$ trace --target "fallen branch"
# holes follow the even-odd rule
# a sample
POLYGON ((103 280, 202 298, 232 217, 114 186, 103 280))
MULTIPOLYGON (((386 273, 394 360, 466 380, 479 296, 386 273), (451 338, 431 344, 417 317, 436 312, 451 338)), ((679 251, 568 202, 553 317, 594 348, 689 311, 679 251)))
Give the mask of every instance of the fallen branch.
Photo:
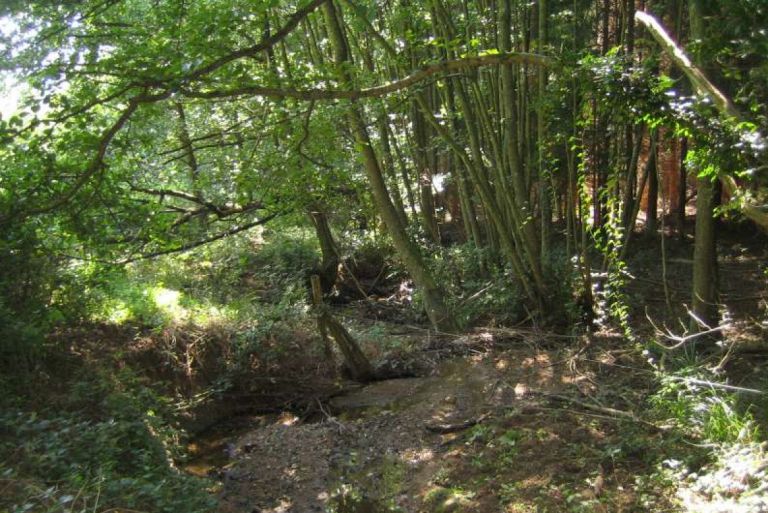
POLYGON ((693 378, 674 376, 669 376, 665 378, 672 381, 676 381, 714 388, 717 388, 731 391, 758 394, 763 395, 767 392, 759 390, 735 386, 693 378))
POLYGON ((434 433, 445 434, 461 431, 467 429, 483 422, 490 416, 490 413, 486 413, 476 418, 466 420, 462 422, 454 423, 441 423, 435 424, 429 423, 425 424, 425 429, 430 432, 434 433))
POLYGON ((605 415, 612 418, 631 421, 640 424, 642 424, 655 430, 662 431, 668 430, 669 428, 655 424, 640 417, 633 412, 629 411, 620 410, 578 400, 571 397, 543 392, 538 392, 542 396, 552 400, 564 402, 575 405, 590 411, 605 415))
POLYGON ((339 432, 345 432, 349 429, 335 417, 328 412, 323 406, 322 402, 318 398, 316 401, 320 411, 324 416, 327 421, 333 424, 338 428, 339 432))

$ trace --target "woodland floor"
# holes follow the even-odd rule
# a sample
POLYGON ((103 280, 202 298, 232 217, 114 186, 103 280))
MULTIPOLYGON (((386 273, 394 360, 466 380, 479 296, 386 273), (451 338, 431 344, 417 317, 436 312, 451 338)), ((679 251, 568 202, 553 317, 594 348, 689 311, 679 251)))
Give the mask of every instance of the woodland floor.
MULTIPOLYGON (((659 468, 684 454, 693 467, 706 464, 704 453, 697 464, 695 444, 683 434, 657 423, 644 414, 654 385, 653 372, 639 349, 614 331, 571 337, 525 329, 516 330, 487 328, 459 337, 420 341, 422 346, 408 357, 420 360, 411 367, 421 369, 417 377, 386 380, 348 390, 342 395, 317 400, 311 414, 291 413, 236 418, 202 434, 191 447, 195 455, 185 468, 190 472, 214 477, 222 513, 268 513, 321 511, 365 513, 396 512, 678 511, 673 484, 660 477, 659 468)), ((721 241, 721 282, 729 336, 747 347, 764 339, 760 299, 766 297, 763 248, 721 241)), ((628 290, 635 320, 647 317, 680 333, 671 320, 685 311, 666 307, 659 244, 639 244, 628 270, 628 290)), ((690 279, 690 245, 667 241, 667 278, 670 303, 679 304, 690 279)), ((729 359, 732 383, 751 385, 765 378, 765 358, 754 355, 729 359)), ((381 321, 387 330, 402 332, 402 327, 381 321)))
MULTIPOLYGON (((429 376, 381 381, 329 400, 321 417, 308 422, 287 413, 237 437, 228 445, 219 445, 218 451, 228 451, 232 460, 221 469, 221 511, 229 512, 345 511, 358 512, 407 511, 564 511, 572 501, 589 502, 603 495, 612 497, 604 511, 627 511, 638 502, 630 486, 640 470, 649 472, 642 448, 618 461, 612 455, 612 448, 621 448, 629 426, 620 426, 622 420, 577 406, 562 398, 571 397, 581 404, 624 403, 630 409, 634 398, 620 396, 628 389, 642 394, 641 369, 627 370, 636 364, 620 346, 620 340, 604 339, 596 346, 585 346, 573 353, 539 347, 533 335, 491 346, 493 335, 483 334, 454 340, 451 344, 464 346, 469 355, 442 361, 429 376), (498 347, 508 343, 517 347, 505 349, 498 347)), ((652 445, 661 432, 635 425, 642 444, 652 445)), ((198 460, 195 470, 206 470, 198 460)))
MULTIPOLYGON (((611 512, 768 512, 768 499, 758 496, 757 506, 735 507, 747 478, 738 468, 717 467, 720 489, 695 487, 698 477, 713 473, 712 447, 653 411, 651 399, 661 382, 645 348, 657 357, 663 353, 651 340, 671 344, 662 331, 683 335, 692 265, 691 240, 651 240, 636 236, 629 254, 624 286, 634 341, 606 322, 587 334, 563 335, 528 327, 499 328, 493 319, 461 336, 435 336, 406 311, 378 299, 333 309, 379 368, 399 377, 361 386, 334 376, 332 365, 323 361, 310 316, 301 331, 266 341, 260 350, 279 356, 261 360, 236 388, 237 394, 209 394, 182 423, 192 435, 188 459, 176 463, 187 473, 207 477, 221 513, 270 513, 611 512), (687 472, 676 471, 682 461, 687 472)), ((68 352, 38 384, 40 402, 55 403, 63 381, 91 367, 138 368, 140 381, 159 388, 162 395, 196 398, 195 392, 215 384, 232 333, 213 327, 203 334, 183 325, 152 332, 125 325, 87 325, 55 333, 55 341, 68 352), (191 376, 179 362, 198 363, 201 371, 191 376)), ((717 353, 708 366, 719 365, 729 385, 768 390, 767 284, 768 246, 763 235, 720 229, 719 256, 722 319, 725 337, 737 350, 717 353)), ((752 415, 764 434, 768 425, 768 407, 747 400, 752 415)), ((596 272, 593 280, 598 288, 604 278, 596 272)))

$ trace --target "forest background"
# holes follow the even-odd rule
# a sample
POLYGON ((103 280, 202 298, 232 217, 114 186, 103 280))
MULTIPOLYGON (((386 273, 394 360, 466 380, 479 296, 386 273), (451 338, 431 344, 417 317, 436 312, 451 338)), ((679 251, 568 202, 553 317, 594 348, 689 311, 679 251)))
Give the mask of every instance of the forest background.
MULTIPOLYGON (((476 0, 151 1, 147 0, 7 1, 2 6, 0 66, 19 101, 0 120, 0 355, 4 406, 3 485, 18 498, 11 511, 99 511, 95 503, 156 511, 203 511, 212 501, 190 477, 174 470, 182 433, 176 422, 180 408, 247 390, 259 365, 301 374, 318 361, 332 361, 335 341, 352 377, 374 378, 377 357, 394 351, 389 337, 346 350, 338 335, 322 338, 315 331, 309 281, 317 274, 325 301, 336 305, 365 304, 363 315, 390 309, 396 322, 450 335, 483 327, 520 328, 571 335, 613 331, 655 371, 727 386, 674 391, 687 407, 662 409, 718 442, 759 447, 758 425, 766 419, 759 401, 730 393, 723 369, 738 355, 764 354, 765 304, 766 156, 763 135, 768 127, 768 7, 760 0, 476 0), (735 252, 756 264, 751 296, 734 311, 723 292, 720 264, 735 252), (641 298, 633 294, 633 260, 646 263, 661 306, 647 321, 641 298), (157 346, 168 372, 152 375, 131 353, 138 339, 157 346), (684 279, 670 271, 676 258, 686 260, 684 279)), ((654 390, 672 394, 659 375, 654 390)))

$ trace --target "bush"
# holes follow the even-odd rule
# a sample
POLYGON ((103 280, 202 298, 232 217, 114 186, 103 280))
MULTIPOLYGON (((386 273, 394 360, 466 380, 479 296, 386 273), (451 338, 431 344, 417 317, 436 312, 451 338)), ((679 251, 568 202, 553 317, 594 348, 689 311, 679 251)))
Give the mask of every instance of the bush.
POLYGON ((436 280, 444 287, 449 305, 461 327, 465 327, 479 322, 510 323, 518 321, 525 317, 524 296, 517 288, 514 280, 509 271, 493 263, 487 250, 468 243, 443 249, 440 254, 435 254, 432 263, 436 280))
POLYGON ((0 415, 0 456, 3 479, 9 484, 8 491, 0 500, 0 510, 18 513, 30 511, 51 512, 95 511, 112 508, 121 508, 162 513, 213 511, 214 501, 205 491, 208 482, 178 472, 173 468, 172 460, 177 454, 180 433, 166 420, 168 411, 164 400, 148 389, 140 385, 127 370, 115 376, 94 374, 78 378, 57 406, 40 412, 10 408, 0 415))
MULTIPOLYGON (((303 283, 319 264, 320 256, 316 240, 301 232, 286 232, 272 235, 264 245, 249 255, 245 264, 245 270, 253 275, 266 289, 279 291, 292 284, 303 283)), ((272 299, 281 300, 280 295, 276 296, 272 295, 272 299)))

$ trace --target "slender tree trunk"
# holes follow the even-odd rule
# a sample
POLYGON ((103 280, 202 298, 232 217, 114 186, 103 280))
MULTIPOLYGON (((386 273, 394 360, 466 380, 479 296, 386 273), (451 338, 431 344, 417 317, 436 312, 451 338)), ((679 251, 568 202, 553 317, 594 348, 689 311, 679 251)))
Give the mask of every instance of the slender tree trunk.
MULTIPOLYGON (((357 102, 352 101, 348 113, 350 127, 363 158, 364 168, 371 186, 373 198, 399 255, 421 293, 426 312, 433 326, 441 331, 455 331, 455 323, 444 301, 444 292, 436 283, 418 248, 408 235, 393 204, 385 183, 378 157, 373 148, 361 108, 357 102)), ((323 11, 334 52, 334 59, 338 69, 339 82, 348 87, 352 81, 351 73, 344 67, 349 61, 349 54, 340 18, 341 14, 332 1, 323 4, 323 11)))
MULTIPOLYGON (((405 158, 393 133, 393 132, 388 123, 387 123, 386 127, 389 134, 389 140, 397 158, 397 163, 399 166, 400 176, 406 191, 406 197, 408 201, 408 206, 412 216, 416 216, 417 212, 415 196, 413 189, 412 181, 408 171, 408 166, 405 158)), ((407 222, 403 225, 407 226, 407 222)))
POLYGON ((646 209, 646 216, 645 233, 648 235, 655 235, 658 227, 658 198, 659 194, 658 159, 658 147, 657 143, 658 135, 655 130, 650 133, 653 139, 650 143, 650 147, 647 170, 648 176, 648 187, 646 209))
POLYGON ((717 325, 718 321, 717 298, 718 294, 717 279, 717 260, 716 250, 714 208, 715 200, 714 193, 715 189, 714 184, 709 177, 699 177, 696 182, 697 187, 695 236, 693 266, 693 282, 692 313, 697 318, 691 320, 690 327, 692 331, 699 331, 705 329, 700 325, 699 320, 708 326, 713 327, 717 325))
POLYGON ((680 142, 679 178, 680 184, 678 191, 678 202, 676 216, 677 236, 682 239, 685 234, 686 206, 687 200, 687 168, 686 163, 688 144, 687 138, 682 138, 680 142))
MULTIPOLYGON (((707 177, 697 177, 696 219, 694 251, 692 305, 692 312, 695 318, 690 321, 690 330, 699 331, 703 329, 699 322, 711 327, 718 325, 717 298, 718 294, 717 279, 717 263, 714 210, 715 203, 714 186, 712 180, 707 177)), ((701 39, 703 35, 703 17, 701 0, 691 0, 689 6, 690 25, 692 39, 697 40, 701 39)))
POLYGON ((418 171, 420 210, 420 217, 424 231, 429 239, 435 244, 439 244, 440 239, 435 210, 435 204, 433 192, 433 179, 434 165, 433 151, 429 149, 429 132, 427 124, 415 102, 411 110, 411 117, 413 121, 415 146, 414 150, 415 156, 414 160, 418 171))
MULTIPOLYGON (((544 101, 547 85, 547 71, 541 66, 538 71, 538 95, 539 105, 537 111, 538 163, 541 221, 541 258, 546 263, 549 258, 549 248, 552 229, 552 204, 549 172, 546 165, 547 151, 546 147, 547 127, 545 116, 544 101)), ((544 54, 548 40, 547 20, 548 16, 548 5, 547 0, 538 0, 538 53, 544 54)))
POLYGON ((635 204, 638 200, 636 196, 637 184, 637 168, 643 137, 643 125, 637 127, 634 131, 630 131, 631 135, 627 137, 631 143, 631 155, 626 173, 627 177, 625 191, 623 224, 625 231, 629 231, 634 230, 634 224, 635 220, 633 216, 635 204))
POLYGON ((379 115, 379 133, 381 141, 384 164, 386 172, 393 189, 392 194, 393 201, 403 226, 408 226, 408 220, 399 185, 395 168, 395 164, 390 143, 388 124, 385 114, 379 115))
POLYGON ((319 274, 322 291, 324 295, 328 294, 336 283, 338 275, 339 256, 339 252, 331 231, 326 214, 319 208, 312 208, 309 212, 309 216, 313 224, 320 245, 322 260, 320 265, 319 274))

